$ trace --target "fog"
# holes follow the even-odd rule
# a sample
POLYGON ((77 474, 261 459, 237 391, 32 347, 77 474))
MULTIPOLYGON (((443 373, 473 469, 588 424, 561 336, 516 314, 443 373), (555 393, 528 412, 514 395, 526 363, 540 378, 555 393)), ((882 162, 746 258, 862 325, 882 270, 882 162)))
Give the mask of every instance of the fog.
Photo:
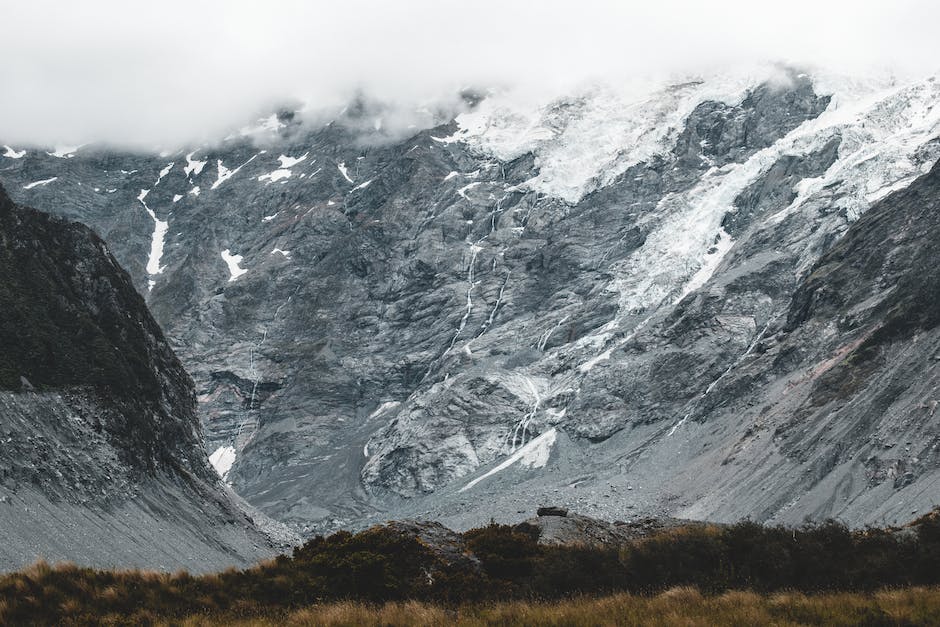
POLYGON ((34 0, 0 3, 0 90, 0 141, 17 145, 103 141, 128 146, 149 147, 216 138, 281 103, 301 101, 313 112, 335 108, 359 92, 406 110, 451 101, 461 87, 511 89, 535 98, 591 81, 621 82, 711 72, 768 61, 814 66, 851 74, 891 72, 903 75, 935 72, 940 66, 940 4, 936 0, 854 1, 792 0, 774 3, 734 0, 708 2, 563 0, 430 0, 301 2, 288 0, 132 3, 115 0, 58 1, 34 0))

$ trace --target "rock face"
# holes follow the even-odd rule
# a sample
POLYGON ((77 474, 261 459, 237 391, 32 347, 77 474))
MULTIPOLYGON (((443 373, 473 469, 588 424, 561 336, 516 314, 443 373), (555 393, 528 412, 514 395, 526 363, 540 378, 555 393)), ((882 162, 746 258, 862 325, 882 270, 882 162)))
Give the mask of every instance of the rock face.
POLYGON ((938 468, 935 458, 937 344, 933 335, 930 254, 932 167, 940 154, 940 85, 935 81, 880 85, 784 71, 770 77, 713 79, 670 85, 639 98, 599 87, 528 110, 491 96, 456 118, 400 138, 383 130, 382 108, 360 101, 326 125, 283 112, 214 146, 193 147, 161 157, 85 146, 64 159, 36 149, 0 158, 0 176, 20 199, 89 224, 100 233, 129 272, 196 383, 200 415, 216 465, 237 492, 270 515, 312 532, 400 516, 436 518, 455 528, 515 518, 546 501, 611 520, 650 515, 777 522, 837 516, 852 524, 891 522, 927 505, 938 468))
POLYGON ((525 531, 536 531, 539 544, 551 546, 569 546, 616 547, 672 528, 688 528, 704 524, 693 521, 670 518, 660 519, 655 518, 643 519, 630 522, 619 521, 612 523, 571 512, 564 515, 555 514, 545 515, 541 514, 516 525, 517 529, 525 531))
POLYGON ((193 384, 148 312, 145 303, 101 240, 86 228, 12 203, 0 187, 0 347, 0 568, 17 568, 42 557, 105 566, 206 569, 243 564, 272 553, 275 548, 233 500, 210 467, 200 439, 193 384))

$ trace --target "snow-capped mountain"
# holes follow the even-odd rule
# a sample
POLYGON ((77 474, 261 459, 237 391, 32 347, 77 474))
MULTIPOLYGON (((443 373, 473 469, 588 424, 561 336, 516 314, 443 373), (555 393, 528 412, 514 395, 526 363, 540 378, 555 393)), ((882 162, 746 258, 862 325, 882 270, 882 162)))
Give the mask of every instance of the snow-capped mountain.
POLYGON ((196 383, 200 414, 215 467, 241 496, 274 517, 309 531, 402 515, 432 516, 459 527, 495 518, 522 518, 538 504, 568 505, 609 518, 663 513, 689 517, 786 521, 838 516, 853 524, 898 520, 931 504, 936 460, 938 381, 937 271, 929 261, 936 244, 940 142, 940 84, 933 76, 919 81, 864 80, 778 69, 765 74, 711 77, 628 90, 599 85, 536 106, 493 93, 457 117, 400 139, 383 131, 383 110, 355 105, 326 124, 284 111, 215 144, 144 155, 95 146, 46 148, 3 146, 0 179, 16 200, 84 222, 99 232, 128 271, 196 383))

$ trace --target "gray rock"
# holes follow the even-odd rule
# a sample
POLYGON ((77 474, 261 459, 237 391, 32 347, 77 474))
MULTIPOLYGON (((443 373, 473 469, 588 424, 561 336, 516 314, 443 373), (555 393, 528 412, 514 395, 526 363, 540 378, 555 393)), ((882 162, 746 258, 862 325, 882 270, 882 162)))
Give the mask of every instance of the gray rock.
MULTIPOLYGON (((927 257, 932 219, 889 190, 905 188, 940 156, 929 130, 897 134, 918 121, 908 116, 934 100, 935 83, 908 85, 847 123, 827 117, 834 104, 796 71, 783 80, 753 88, 741 98, 701 102, 663 139, 664 149, 636 163, 619 154, 578 195, 545 193, 536 182, 552 173, 551 142, 503 159, 478 142, 445 139, 459 130, 452 120, 403 140, 365 136, 361 106, 324 127, 282 114, 283 129, 267 137, 227 141, 162 157, 89 147, 64 160, 32 150, 21 160, 0 158, 0 178, 32 205, 89 223, 103 236, 142 293, 195 382, 208 450, 231 447, 237 455, 225 479, 253 505, 307 533, 423 513, 461 530, 495 518, 513 522, 546 501, 609 519, 652 516, 793 522, 836 515, 852 525, 887 522, 927 503, 938 470, 932 448, 937 344, 920 302, 930 302, 928 292, 910 287, 914 276, 932 276, 927 257), (146 272, 154 225, 147 209, 169 223, 160 273, 146 272), (879 324, 916 310, 913 326, 872 346, 879 324), (240 254, 244 274, 233 276, 220 253, 240 254), (884 444, 911 440, 910 453, 884 444), (184 168, 191 158, 207 162, 203 169, 184 168), (279 156, 303 160, 287 169, 279 156), (56 175, 55 183, 23 188, 56 175)), ((544 125, 567 142, 590 106, 588 97, 562 100, 545 109, 544 125)))
POLYGON ((0 479, 0 569, 21 568, 40 558, 98 566, 198 571, 246 564, 273 554, 278 547, 250 519, 251 509, 225 489, 209 466, 200 438, 193 386, 125 272, 119 268, 101 240, 85 227, 14 205, 0 187, 0 308, 5 312, 0 327, 0 479))

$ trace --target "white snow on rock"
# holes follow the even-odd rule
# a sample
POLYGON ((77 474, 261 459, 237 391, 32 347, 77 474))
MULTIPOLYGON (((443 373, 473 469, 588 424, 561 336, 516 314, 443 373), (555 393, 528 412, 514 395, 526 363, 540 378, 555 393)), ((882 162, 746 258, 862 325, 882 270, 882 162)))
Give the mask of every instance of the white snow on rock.
POLYGON ((235 173, 225 166, 224 166, 221 159, 217 159, 217 179, 210 188, 215 189, 229 178, 235 173))
POLYGON ((279 254, 289 259, 291 254, 290 251, 286 251, 281 249, 277 247, 275 247, 271 252, 270 254, 279 254))
POLYGON ((267 180, 269 184, 275 182, 279 180, 286 179, 291 177, 291 170, 287 169, 279 169, 263 175, 258 176, 257 181, 263 181, 267 180))
POLYGON ((149 276, 148 285, 148 290, 152 290, 155 284, 155 275, 161 274, 164 269, 160 264, 164 250, 165 238, 168 228, 168 221, 163 221, 158 219, 154 211, 147 205, 145 200, 150 190, 146 189, 142 189, 137 199, 143 206, 148 214, 154 222, 154 231, 152 236, 151 247, 146 268, 149 276))
POLYGON ((195 153, 195 151, 186 155, 187 164, 184 168, 184 172, 187 177, 198 176, 208 162, 208 160, 195 160, 192 158, 195 153))
POLYGON ((517 450, 504 461, 486 473, 468 483, 458 491, 463 492, 470 489, 482 481, 496 474, 518 462, 521 467, 535 469, 545 467, 549 460, 552 448, 556 440, 557 434, 556 428, 552 427, 517 450))
POLYGON ((350 193, 363 189, 369 186, 373 181, 372 180, 368 180, 356 186, 351 190, 350 189, 350 193))
POLYGON ((349 176, 347 166, 346 168, 345 162, 341 162, 336 166, 346 180, 350 183, 355 183, 349 176))
POLYGON ((210 463, 222 479, 226 479, 236 459, 236 452, 234 447, 230 446, 223 446, 216 449, 209 457, 210 463))
MULTIPOLYGON (((471 111, 457 117, 458 130, 448 138, 431 137, 439 143, 463 142, 474 152, 505 162, 532 153, 538 173, 521 187, 574 204, 586 194, 610 184, 628 168, 671 150, 690 113, 702 102, 713 101, 733 105, 740 103, 749 91, 763 82, 789 80, 776 68, 763 66, 718 76, 700 76, 679 82, 675 79, 617 86, 595 85, 562 97, 546 100, 523 99, 510 92, 492 94, 471 111)), ((937 108, 924 97, 937 91, 937 81, 932 77, 916 83, 899 83, 892 77, 861 80, 817 73, 812 76, 817 94, 834 96, 824 124, 852 128, 848 142, 864 141, 871 151, 882 149, 872 140, 876 132, 887 146, 912 145, 910 131, 918 135, 929 127, 929 119, 937 116, 937 108), (879 133, 889 126, 902 133, 900 137, 879 133), (866 115, 873 129, 858 123, 857 115, 866 115), (879 113, 877 107, 880 101, 887 108, 879 113)), ((900 165, 878 161, 887 174, 867 183, 867 195, 876 194, 886 188, 885 177, 897 183, 895 172, 910 165, 910 159, 895 152, 901 161, 900 165)), ((858 197, 840 199, 842 205, 854 204, 858 197)))
POLYGON ((291 168, 304 160, 308 157, 309 153, 306 153, 300 157, 295 158, 284 155, 279 156, 280 167, 276 170, 258 177, 259 182, 267 180, 269 184, 284 179, 290 178, 292 174, 291 168))
POLYGON ((257 153, 239 166, 232 170, 224 166, 221 159, 217 159, 217 166, 218 176, 216 181, 212 184, 211 189, 216 189, 223 183, 236 174, 246 165, 255 159, 258 155, 257 153))
POLYGON ((230 249, 221 250, 221 256, 227 265, 230 272, 229 282, 235 281, 239 277, 247 272, 247 270, 240 267, 243 257, 242 255, 235 254, 231 254, 230 249))
POLYGON ((53 152, 47 152, 48 155, 59 158, 70 158, 74 157, 74 153, 82 146, 80 145, 76 146, 56 146, 53 152))
POLYGON ((154 185, 159 185, 160 181, 171 171, 175 164, 175 162, 171 162, 160 171, 157 181, 154 185))
POLYGON ((675 303, 706 284, 734 243, 721 226, 724 216, 734 210, 734 199, 784 155, 806 156, 823 148, 832 138, 841 138, 837 159, 822 176, 804 181, 796 187, 798 195, 791 205, 766 219, 765 224, 776 224, 797 211, 807 211, 809 216, 839 208, 853 222, 878 198, 927 171, 940 156, 940 147, 929 142, 940 134, 940 83, 931 79, 903 85, 842 82, 831 77, 815 86, 819 94, 833 94, 828 109, 816 118, 803 123, 775 143, 753 154, 747 161, 711 169, 687 192, 665 196, 648 218, 657 222, 642 246, 629 257, 611 268, 615 277, 606 289, 619 294, 619 311, 613 320, 577 343, 603 347, 604 351, 579 366, 581 373, 589 372, 596 364, 609 358, 613 350, 631 340, 664 304, 675 303), (643 317, 626 337, 610 342, 625 322, 640 313, 643 317))
POLYGON ((447 138, 432 138, 440 142, 463 141, 476 151, 503 161, 510 161, 528 153, 533 153, 538 172, 524 187, 574 204, 586 194, 610 183, 631 166, 669 150, 683 127, 683 123, 696 106, 707 100, 736 104, 744 98, 748 90, 768 75, 755 72, 706 80, 694 79, 677 84, 658 81, 614 89, 608 86, 594 86, 546 103, 520 100, 509 93, 493 95, 480 103, 475 110, 458 116, 459 131, 447 138))
POLYGON ((278 159, 280 162, 280 169, 289 169, 301 162, 303 162, 308 157, 309 153, 306 153, 300 157, 295 158, 286 156, 281 154, 278 159))
POLYGON ((25 156, 27 151, 25 150, 17 151, 7 145, 2 145, 5 150, 3 157, 13 159, 19 159, 25 156))
POLYGON ((262 217, 262 222, 269 222, 273 220, 278 216, 280 212, 279 211, 274 214, 262 217))
POLYGON ((894 190, 904 187, 915 178, 927 172, 940 155, 940 147, 930 142, 940 134, 940 107, 935 106, 940 98, 940 81, 933 77, 914 82, 898 84, 892 79, 860 81, 819 74, 813 77, 815 88, 820 93, 832 95, 832 103, 819 122, 819 134, 825 138, 839 135, 842 139, 838 159, 823 176, 809 180, 789 207, 772 218, 776 222, 808 205, 825 202, 845 211, 850 220, 855 220, 875 202, 894 190))
POLYGON ((44 186, 57 180, 58 177, 53 177, 51 178, 33 182, 23 186, 23 189, 29 190, 40 186, 44 186))
MULTIPOLYGON (((461 137, 459 133, 450 136, 441 138, 441 137, 430 136, 430 138, 436 142, 444 144, 448 144, 453 143, 460 141, 461 137)), ((411 149, 418 148, 416 146, 411 149)))
POLYGON ((180 201, 183 197, 183 195, 175 194, 173 197, 173 203, 176 203, 180 201))
POLYGON ((199 196, 200 192, 200 187, 198 186, 194 186, 188 193, 191 195, 195 196, 199 196))

